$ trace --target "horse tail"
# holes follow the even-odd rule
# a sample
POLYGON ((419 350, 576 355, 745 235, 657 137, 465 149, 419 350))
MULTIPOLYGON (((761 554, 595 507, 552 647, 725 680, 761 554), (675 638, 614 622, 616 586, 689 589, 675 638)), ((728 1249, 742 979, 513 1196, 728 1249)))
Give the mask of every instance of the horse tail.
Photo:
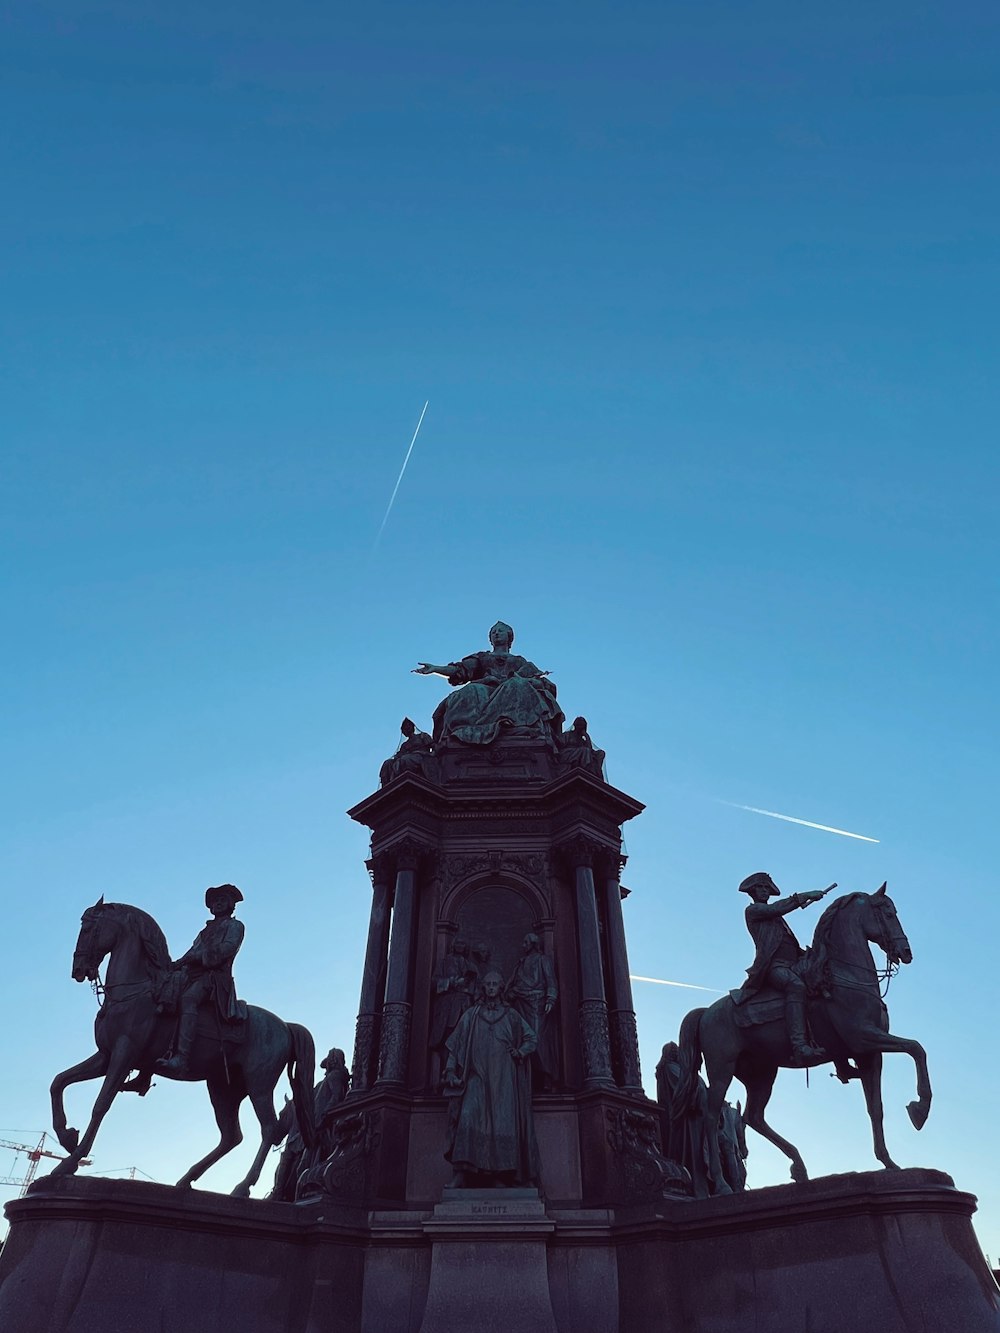
POLYGON ((671 1112, 672 1118, 676 1119, 687 1113, 694 1104, 697 1087, 697 1078, 702 1062, 702 1051, 700 1037, 700 1022, 707 1009, 701 1008, 690 1011, 682 1022, 679 1037, 679 1053, 680 1075, 673 1095, 671 1112))
POLYGON ((304 1026, 294 1023, 286 1023, 291 1038, 292 1048, 288 1063, 288 1076, 292 1091, 293 1102, 299 1131, 306 1146, 312 1149, 316 1136, 314 1096, 315 1049, 312 1035, 304 1026))

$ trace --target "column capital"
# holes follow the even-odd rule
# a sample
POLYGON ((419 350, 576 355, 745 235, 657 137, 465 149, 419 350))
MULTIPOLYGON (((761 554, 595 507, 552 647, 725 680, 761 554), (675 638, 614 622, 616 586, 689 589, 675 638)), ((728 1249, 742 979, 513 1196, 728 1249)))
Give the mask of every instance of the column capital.
POLYGON ((595 853, 593 862, 594 870, 608 880, 618 880, 628 858, 617 848, 608 847, 602 844, 595 853))
POLYGON ((611 850, 606 844, 584 833, 577 833, 559 842, 556 849, 571 871, 583 867, 592 869, 599 864, 600 858, 611 850))
POLYGON ((388 852, 381 852, 368 859, 365 863, 374 887, 378 884, 390 884, 392 880, 394 871, 394 859, 388 852))
POLYGON ((397 872, 406 870, 415 872, 432 855, 434 850, 430 845, 412 837, 405 837, 386 851, 394 857, 397 872))

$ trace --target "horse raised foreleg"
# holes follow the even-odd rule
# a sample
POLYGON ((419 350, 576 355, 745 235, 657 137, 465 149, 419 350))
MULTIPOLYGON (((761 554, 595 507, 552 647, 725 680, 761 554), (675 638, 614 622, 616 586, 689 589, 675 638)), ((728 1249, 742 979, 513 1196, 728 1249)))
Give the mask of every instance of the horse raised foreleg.
POLYGON ((68 1128, 63 1098, 64 1091, 70 1085, 101 1077, 106 1073, 108 1065, 108 1057, 106 1053, 98 1051, 86 1059, 56 1075, 50 1087, 54 1132, 61 1146, 69 1153, 74 1152, 79 1145, 79 1132, 74 1128, 68 1128))
POLYGON ((869 1052, 856 1058, 861 1072, 861 1078, 872 1129, 875 1157, 888 1169, 899 1169, 888 1153, 884 1137, 883 1118, 883 1107, 881 1090, 882 1057, 880 1052, 869 1052))
POLYGON ((220 1141, 216 1148, 195 1164, 177 1183, 178 1188, 187 1188, 210 1167, 242 1142, 243 1135, 239 1123, 239 1108, 245 1094, 241 1089, 237 1090, 224 1074, 215 1074, 206 1079, 209 1094, 220 1132, 220 1141))
POLYGON ((868 1049, 884 1053, 901 1053, 909 1055, 914 1061, 917 1078, 917 1100, 908 1104, 906 1110, 915 1129, 920 1130, 926 1121, 930 1110, 932 1095, 926 1053, 922 1045, 915 1040, 902 1037, 872 1027, 861 1030, 860 1035, 868 1049))
POLYGON ((753 1073, 743 1077, 747 1092, 747 1103, 743 1114, 745 1123, 781 1150, 791 1161, 791 1177, 797 1183, 804 1183, 809 1177, 800 1154, 796 1147, 773 1130, 765 1120, 764 1113, 772 1092, 778 1067, 771 1065, 754 1069, 753 1073))
MULTIPOLYGON (((95 1101, 89 1124, 77 1146, 70 1151, 69 1156, 58 1163, 51 1175, 56 1176, 75 1173, 81 1160, 91 1149, 101 1124, 121 1086, 124 1078, 131 1066, 131 1044, 124 1036, 116 1042, 108 1055, 100 1057, 106 1068, 104 1081, 95 1101)), ((67 1139, 72 1139, 72 1131, 66 1130, 67 1139)))

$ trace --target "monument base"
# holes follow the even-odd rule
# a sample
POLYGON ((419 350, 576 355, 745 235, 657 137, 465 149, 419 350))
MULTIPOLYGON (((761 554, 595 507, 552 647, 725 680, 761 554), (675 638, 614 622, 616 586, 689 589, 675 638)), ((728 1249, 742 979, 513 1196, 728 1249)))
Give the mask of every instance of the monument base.
POLYGON ((547 1243, 555 1228, 536 1189, 448 1189, 422 1230, 432 1243, 430 1284, 420 1333, 512 1333, 558 1333, 550 1297, 546 1257, 547 1243))
POLYGON ((6 1206, 11 1229, 0 1260, 0 1333, 302 1333, 451 1333, 452 1329, 502 1330, 506 1333, 805 1333, 1000 1333, 1000 1295, 970 1224, 976 1201, 940 1172, 914 1169, 830 1177, 705 1201, 663 1201, 653 1209, 548 1209, 533 1191, 448 1191, 435 1209, 363 1212, 329 1204, 287 1205, 125 1181, 75 1178, 37 1181, 26 1197, 6 1206))

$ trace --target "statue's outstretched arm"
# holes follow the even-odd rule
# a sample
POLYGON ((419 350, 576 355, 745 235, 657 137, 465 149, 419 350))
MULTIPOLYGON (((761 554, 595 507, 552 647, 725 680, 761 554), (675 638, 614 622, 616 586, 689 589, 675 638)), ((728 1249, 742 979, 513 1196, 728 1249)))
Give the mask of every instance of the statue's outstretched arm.
POLYGON ((784 898, 779 898, 762 905, 765 915, 782 916, 798 908, 802 908, 822 898, 824 892, 816 891, 801 893, 796 893, 784 898))

